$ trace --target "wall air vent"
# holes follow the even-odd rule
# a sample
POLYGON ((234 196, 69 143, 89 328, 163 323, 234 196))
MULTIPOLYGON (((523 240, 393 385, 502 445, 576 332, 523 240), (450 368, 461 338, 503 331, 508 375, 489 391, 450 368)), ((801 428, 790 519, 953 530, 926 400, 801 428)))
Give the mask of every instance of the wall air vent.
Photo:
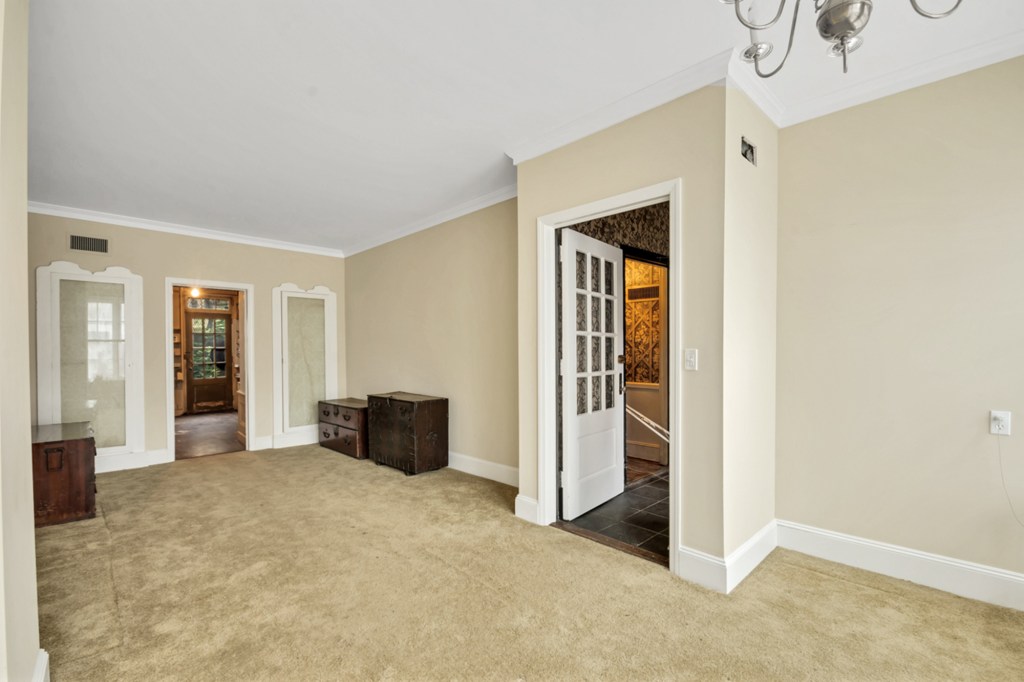
POLYGON ((74 235, 70 235, 70 249, 73 250, 94 252, 101 253, 108 253, 108 239, 74 235))
POLYGON ((628 289, 627 296, 627 300, 633 301, 636 300, 644 300, 659 299, 659 287, 657 284, 652 286, 648 286, 632 287, 628 289))

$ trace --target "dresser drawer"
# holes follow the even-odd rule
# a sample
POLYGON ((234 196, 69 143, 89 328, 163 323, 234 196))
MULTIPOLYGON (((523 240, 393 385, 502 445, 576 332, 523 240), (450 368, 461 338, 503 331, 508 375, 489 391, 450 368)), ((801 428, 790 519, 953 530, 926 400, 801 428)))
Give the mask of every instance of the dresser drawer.
POLYGON ((365 436, 359 431, 328 423, 322 422, 319 425, 319 441, 322 446, 358 459, 363 459, 367 458, 365 436))
POLYGON ((319 402, 319 421, 352 429, 358 429, 366 409, 355 408, 332 403, 324 401, 319 402))

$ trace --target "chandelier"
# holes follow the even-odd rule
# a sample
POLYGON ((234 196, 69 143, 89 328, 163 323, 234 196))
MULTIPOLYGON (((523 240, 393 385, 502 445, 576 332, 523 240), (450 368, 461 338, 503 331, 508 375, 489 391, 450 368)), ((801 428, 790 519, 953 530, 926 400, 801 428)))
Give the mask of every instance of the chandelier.
MULTIPOLYGON (((819 35, 831 44, 827 51, 830 56, 843 58, 843 72, 847 73, 847 56, 861 46, 863 40, 859 35, 868 23, 873 7, 873 0, 814 0, 814 6, 817 17, 816 23, 819 35)), ((801 0, 796 0, 792 20, 786 52, 778 66, 766 72, 761 69, 761 61, 773 51, 773 44, 764 39, 763 32, 775 26, 782 16, 787 0, 781 0, 774 17, 765 19, 756 15, 754 6, 757 0, 748 0, 746 7, 746 18, 741 8, 744 0, 719 0, 726 4, 733 4, 738 21, 751 32, 751 44, 742 52, 742 59, 753 63, 757 75, 763 78, 774 76, 783 68, 791 52, 800 8, 801 0)), ((951 15, 960 5, 963 0, 956 0, 951 8, 942 12, 931 12, 923 10, 918 0, 909 0, 913 8, 919 15, 931 19, 940 19, 951 15)), ((760 0, 759 9, 764 7, 764 1, 760 0)))

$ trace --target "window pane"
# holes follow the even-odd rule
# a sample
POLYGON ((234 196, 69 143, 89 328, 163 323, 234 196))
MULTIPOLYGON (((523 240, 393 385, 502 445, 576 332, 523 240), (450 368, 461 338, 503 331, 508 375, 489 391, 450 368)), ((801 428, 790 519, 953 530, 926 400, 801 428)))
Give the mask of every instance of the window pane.
POLYGON ((577 362, 576 367, 578 373, 586 372, 587 368, 587 356, 586 335, 577 335, 577 362))
POLYGON ((614 295, 614 274, 613 263, 605 260, 604 269, 605 295, 614 295))
POLYGON ((587 275, 586 270, 587 259, 585 254, 577 251, 576 256, 576 289, 585 290, 586 288, 587 275))
POLYGON ((576 301, 576 318, 577 322, 576 329, 579 331, 587 331, 586 316, 586 304, 587 296, 584 294, 577 294, 576 301))
POLYGON ((595 292, 600 292, 600 274, 601 266, 600 268, 601 261, 599 258, 592 256, 590 260, 591 264, 591 290, 595 292))
POLYGON ((615 374, 609 374, 605 376, 605 409, 611 409, 615 407, 615 393, 616 389, 615 384, 615 374))
POLYGON ((601 338, 596 336, 591 339, 591 370, 596 372, 601 370, 601 338))
POLYGON ((601 296, 593 296, 591 300, 591 330, 597 332, 601 331, 600 327, 601 323, 601 310, 600 306, 601 300, 601 296))
POLYGON ((587 385, 587 377, 579 377, 577 380, 577 414, 585 414, 587 411, 588 402, 587 385))

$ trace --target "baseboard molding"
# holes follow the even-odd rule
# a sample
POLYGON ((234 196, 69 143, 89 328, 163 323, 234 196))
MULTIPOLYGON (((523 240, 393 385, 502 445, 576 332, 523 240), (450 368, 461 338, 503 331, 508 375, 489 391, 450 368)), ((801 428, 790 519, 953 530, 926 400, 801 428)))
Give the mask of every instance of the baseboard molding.
POLYGON ((271 441, 272 448, 284 448, 318 443, 318 427, 315 425, 304 427, 297 427, 288 433, 274 434, 271 441))
POLYGON ((95 459, 95 470, 98 474, 130 469, 141 468, 174 461, 174 456, 168 449, 135 453, 130 453, 111 455, 97 455, 95 459))
POLYGON ((515 500, 515 515, 519 518, 534 524, 540 524, 538 516, 538 503, 536 499, 527 497, 519 493, 515 500))
POLYGON ((274 438, 271 436, 258 436, 250 439, 247 444, 247 450, 252 451, 256 451, 270 449, 274 448, 274 438))
POLYGON ((776 520, 772 520, 734 551, 725 559, 726 575, 726 593, 732 592, 757 566, 761 564, 778 545, 778 529, 776 520))
POLYGON ((680 546, 678 551, 675 573, 681 578, 717 592, 726 593, 728 586, 726 560, 686 546, 680 546))
POLYGON ((50 682, 49 657, 48 653, 44 650, 40 649, 37 656, 35 668, 33 673, 32 682, 50 682))
POLYGON ((905 580, 965 597, 1024 611, 1024 574, 982 565, 795 523, 778 520, 778 546, 820 558, 905 580))
POLYGON ((449 451, 449 467, 462 472, 515 487, 519 485, 519 473, 517 468, 492 462, 455 452, 449 451))

